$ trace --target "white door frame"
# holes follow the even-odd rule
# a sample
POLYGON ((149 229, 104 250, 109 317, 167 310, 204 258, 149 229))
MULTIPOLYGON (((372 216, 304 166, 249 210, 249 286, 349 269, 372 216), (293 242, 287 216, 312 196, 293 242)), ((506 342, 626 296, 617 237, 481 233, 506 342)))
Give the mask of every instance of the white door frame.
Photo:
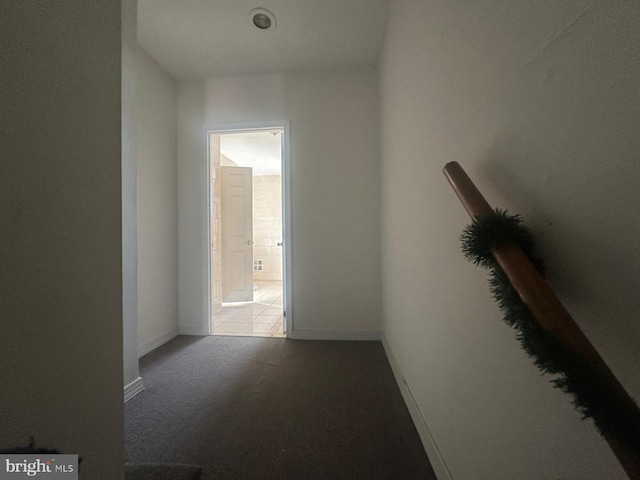
POLYGON ((283 128, 283 144, 281 172, 282 197, 283 201, 282 209, 283 267, 283 302, 285 334, 288 339, 293 329, 293 307, 292 300, 293 296, 292 255, 291 203, 290 128, 290 120, 273 120, 242 123, 237 123, 205 125, 204 130, 206 146, 206 170, 207 174, 206 185, 206 208, 202 210, 207 214, 205 221, 207 236, 207 294, 209 299, 207 303, 209 323, 208 321, 209 334, 213 333, 212 323, 213 319, 211 287, 212 278, 211 237, 211 196, 213 192, 211 191, 210 152, 209 138, 211 134, 237 133, 247 131, 269 130, 276 128, 283 128))

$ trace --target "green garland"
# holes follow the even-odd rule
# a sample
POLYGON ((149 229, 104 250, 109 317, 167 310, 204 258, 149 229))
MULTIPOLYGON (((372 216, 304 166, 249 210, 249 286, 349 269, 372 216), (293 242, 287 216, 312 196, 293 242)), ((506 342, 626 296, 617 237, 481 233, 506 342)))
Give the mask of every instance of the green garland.
POLYGON ((572 402, 584 418, 592 418, 601 435, 608 439, 615 439, 640 453, 640 410, 621 403, 604 379, 576 354, 539 325, 494 259, 491 249, 500 245, 517 243, 539 272, 544 272, 543 262, 535 253, 535 236, 523 224, 522 218, 518 215, 508 215, 506 211, 497 210, 473 221, 461 234, 462 250, 466 258, 474 263, 490 270, 490 290, 504 316, 504 321, 517 331, 517 339, 542 373, 555 375, 552 381, 555 387, 572 396, 572 402))

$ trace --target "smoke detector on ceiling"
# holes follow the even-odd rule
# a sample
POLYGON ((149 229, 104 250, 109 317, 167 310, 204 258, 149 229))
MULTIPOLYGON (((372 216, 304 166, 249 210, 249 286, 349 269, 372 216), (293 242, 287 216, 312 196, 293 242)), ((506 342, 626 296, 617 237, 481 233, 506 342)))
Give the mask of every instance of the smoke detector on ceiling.
POLYGON ((275 28, 277 24, 275 16, 271 12, 266 9, 262 8, 253 8, 249 13, 249 22, 257 28, 261 30, 267 30, 275 28))

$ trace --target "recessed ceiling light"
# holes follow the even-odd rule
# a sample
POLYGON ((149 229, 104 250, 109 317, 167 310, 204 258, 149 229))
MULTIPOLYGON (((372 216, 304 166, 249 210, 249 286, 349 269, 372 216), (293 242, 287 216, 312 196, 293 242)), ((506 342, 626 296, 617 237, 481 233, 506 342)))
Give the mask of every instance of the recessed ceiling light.
POLYGON ((249 18, 252 24, 256 27, 262 30, 266 30, 272 28, 276 26, 276 20, 274 15, 269 11, 263 8, 253 8, 249 13, 249 18))
POLYGON ((272 23, 270 18, 265 14, 261 13, 256 13, 253 17, 253 22, 255 26, 261 29, 266 29, 270 28, 272 23))

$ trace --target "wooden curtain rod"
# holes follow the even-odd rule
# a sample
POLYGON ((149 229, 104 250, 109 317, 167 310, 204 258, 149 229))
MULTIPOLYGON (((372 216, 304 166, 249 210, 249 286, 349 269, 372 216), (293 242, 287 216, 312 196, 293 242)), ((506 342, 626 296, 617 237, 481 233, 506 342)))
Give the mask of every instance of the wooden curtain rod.
MULTIPOLYGON (((557 297, 548 284, 517 244, 510 244, 492 248, 494 258, 520 297, 542 328, 554 335, 562 344, 580 356, 602 380, 603 384, 607 386, 623 407, 623 411, 637 411, 638 407, 557 297)), ((492 208, 457 162, 449 162, 443 169, 444 174, 469 215, 474 219, 493 212, 492 208)), ((640 480, 640 453, 632 447, 610 438, 606 439, 618 460, 631 480, 640 480)))

